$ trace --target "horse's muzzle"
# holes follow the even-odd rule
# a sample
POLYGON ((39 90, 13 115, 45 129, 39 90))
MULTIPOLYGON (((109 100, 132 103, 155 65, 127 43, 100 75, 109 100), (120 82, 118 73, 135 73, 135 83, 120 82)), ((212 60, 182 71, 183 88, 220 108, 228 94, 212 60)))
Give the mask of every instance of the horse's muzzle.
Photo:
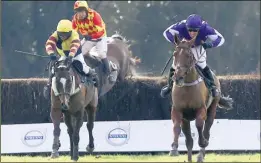
POLYGON ((63 111, 67 111, 69 109, 67 105, 63 103, 61 105, 61 110, 63 111))

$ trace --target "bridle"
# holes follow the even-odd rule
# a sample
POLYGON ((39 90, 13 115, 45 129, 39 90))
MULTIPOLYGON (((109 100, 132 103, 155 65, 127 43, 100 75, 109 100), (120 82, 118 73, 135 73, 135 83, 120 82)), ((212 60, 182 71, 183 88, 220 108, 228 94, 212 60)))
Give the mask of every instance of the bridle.
MULTIPOLYGON (((190 63, 189 61, 189 67, 185 66, 180 66, 177 68, 179 68, 183 69, 182 68, 186 69, 186 71, 183 76, 180 77, 183 78, 191 71, 194 66, 195 68, 195 64, 197 63, 192 51, 190 46, 186 47, 188 46, 177 45, 176 48, 177 49, 180 51, 175 51, 174 53, 174 57, 176 52, 177 55, 177 53, 181 53, 181 50, 188 50, 189 59, 190 63)), ((181 55, 185 55, 183 54, 178 54, 181 55)))
MULTIPOLYGON (((67 58, 64 60, 59 61, 59 60, 54 62, 52 66, 53 70, 54 70, 52 75, 54 76, 52 77, 56 77, 55 74, 57 73, 57 69, 62 68, 63 68, 67 71, 68 71, 72 80, 71 79, 72 83, 74 79, 74 76, 69 72, 72 65, 72 61, 71 63, 67 58), (63 62, 66 62, 64 63, 66 64, 62 65, 59 64, 63 62)), ((70 92, 66 92, 62 93, 58 92, 58 89, 56 95, 57 96, 67 95, 70 96, 70 92)), ((54 80, 53 82, 55 82, 54 80)))

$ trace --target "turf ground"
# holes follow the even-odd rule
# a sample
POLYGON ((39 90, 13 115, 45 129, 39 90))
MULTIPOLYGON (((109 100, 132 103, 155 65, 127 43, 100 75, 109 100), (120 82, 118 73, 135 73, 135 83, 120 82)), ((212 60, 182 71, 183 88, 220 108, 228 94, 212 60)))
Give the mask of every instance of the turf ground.
MULTIPOLYGON (((179 156, 175 157, 171 157, 166 154, 162 154, 160 155, 109 155, 89 156, 91 155, 80 156, 78 162, 183 162, 187 161, 187 156, 186 154, 182 154, 179 156)), ((260 162, 260 153, 247 154, 241 153, 243 154, 223 154, 207 153, 204 161, 207 162, 260 162)), ((1 156, 1 162, 72 162, 69 156, 65 156, 63 155, 58 158, 54 159, 50 159, 50 157, 38 156, 1 156)), ((195 153, 193 156, 193 162, 195 162, 197 158, 195 153)))

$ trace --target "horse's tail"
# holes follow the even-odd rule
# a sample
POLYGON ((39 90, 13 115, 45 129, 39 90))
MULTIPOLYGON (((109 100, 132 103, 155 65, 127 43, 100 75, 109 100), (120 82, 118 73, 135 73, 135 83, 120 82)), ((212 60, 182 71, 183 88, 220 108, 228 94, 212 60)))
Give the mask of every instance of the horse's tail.
POLYGON ((231 110, 233 107, 232 108, 233 103, 233 99, 229 97, 230 96, 225 97, 222 95, 219 101, 218 106, 221 108, 223 108, 227 110, 231 110))
POLYGON ((141 63, 141 59, 136 56, 133 58, 134 57, 130 57, 130 64, 134 66, 135 66, 140 63, 141 63))

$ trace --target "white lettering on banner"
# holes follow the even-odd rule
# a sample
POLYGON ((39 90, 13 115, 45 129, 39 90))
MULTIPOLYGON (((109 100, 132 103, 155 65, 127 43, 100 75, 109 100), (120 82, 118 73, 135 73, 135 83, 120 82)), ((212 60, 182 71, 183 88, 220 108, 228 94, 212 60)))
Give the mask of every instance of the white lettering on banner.
POLYGON ((129 130, 130 129, 126 130, 122 128, 118 127, 113 129, 108 132, 108 135, 106 135, 107 139, 107 142, 112 145, 115 146, 121 146, 128 143, 129 137, 130 139, 130 134, 129 130))
MULTIPOLYGON (((95 152, 151 152, 170 151, 173 139, 173 133, 172 131, 173 125, 171 120, 146 120, 144 121, 117 121, 95 122, 93 132, 95 141, 95 152)), ((214 122, 210 132, 210 140, 209 145, 205 150, 260 150, 260 120, 238 120, 216 119, 214 122)), ((53 135, 53 123, 42 123, 40 124, 27 124, 5 125, 1 125, 1 151, 3 154, 16 153, 51 152, 52 149, 53 135)), ((61 130, 60 138, 61 144, 59 151, 69 151, 69 137, 67 133, 67 126, 62 122, 60 126, 61 130)), ((86 127, 86 123, 85 121, 80 131, 79 152, 85 152, 85 149, 88 144, 88 132, 86 127)), ((197 151, 200 149, 198 145, 198 134, 195 125, 195 121, 191 121, 191 130, 194 141, 193 151, 197 151)), ((179 141, 179 151, 187 151, 186 147, 184 134, 181 134, 179 141)))
POLYGON ((22 138, 22 142, 26 145, 32 147, 40 146, 40 145, 44 143, 46 137, 45 134, 40 131, 36 130, 34 130, 27 132, 22 138))

